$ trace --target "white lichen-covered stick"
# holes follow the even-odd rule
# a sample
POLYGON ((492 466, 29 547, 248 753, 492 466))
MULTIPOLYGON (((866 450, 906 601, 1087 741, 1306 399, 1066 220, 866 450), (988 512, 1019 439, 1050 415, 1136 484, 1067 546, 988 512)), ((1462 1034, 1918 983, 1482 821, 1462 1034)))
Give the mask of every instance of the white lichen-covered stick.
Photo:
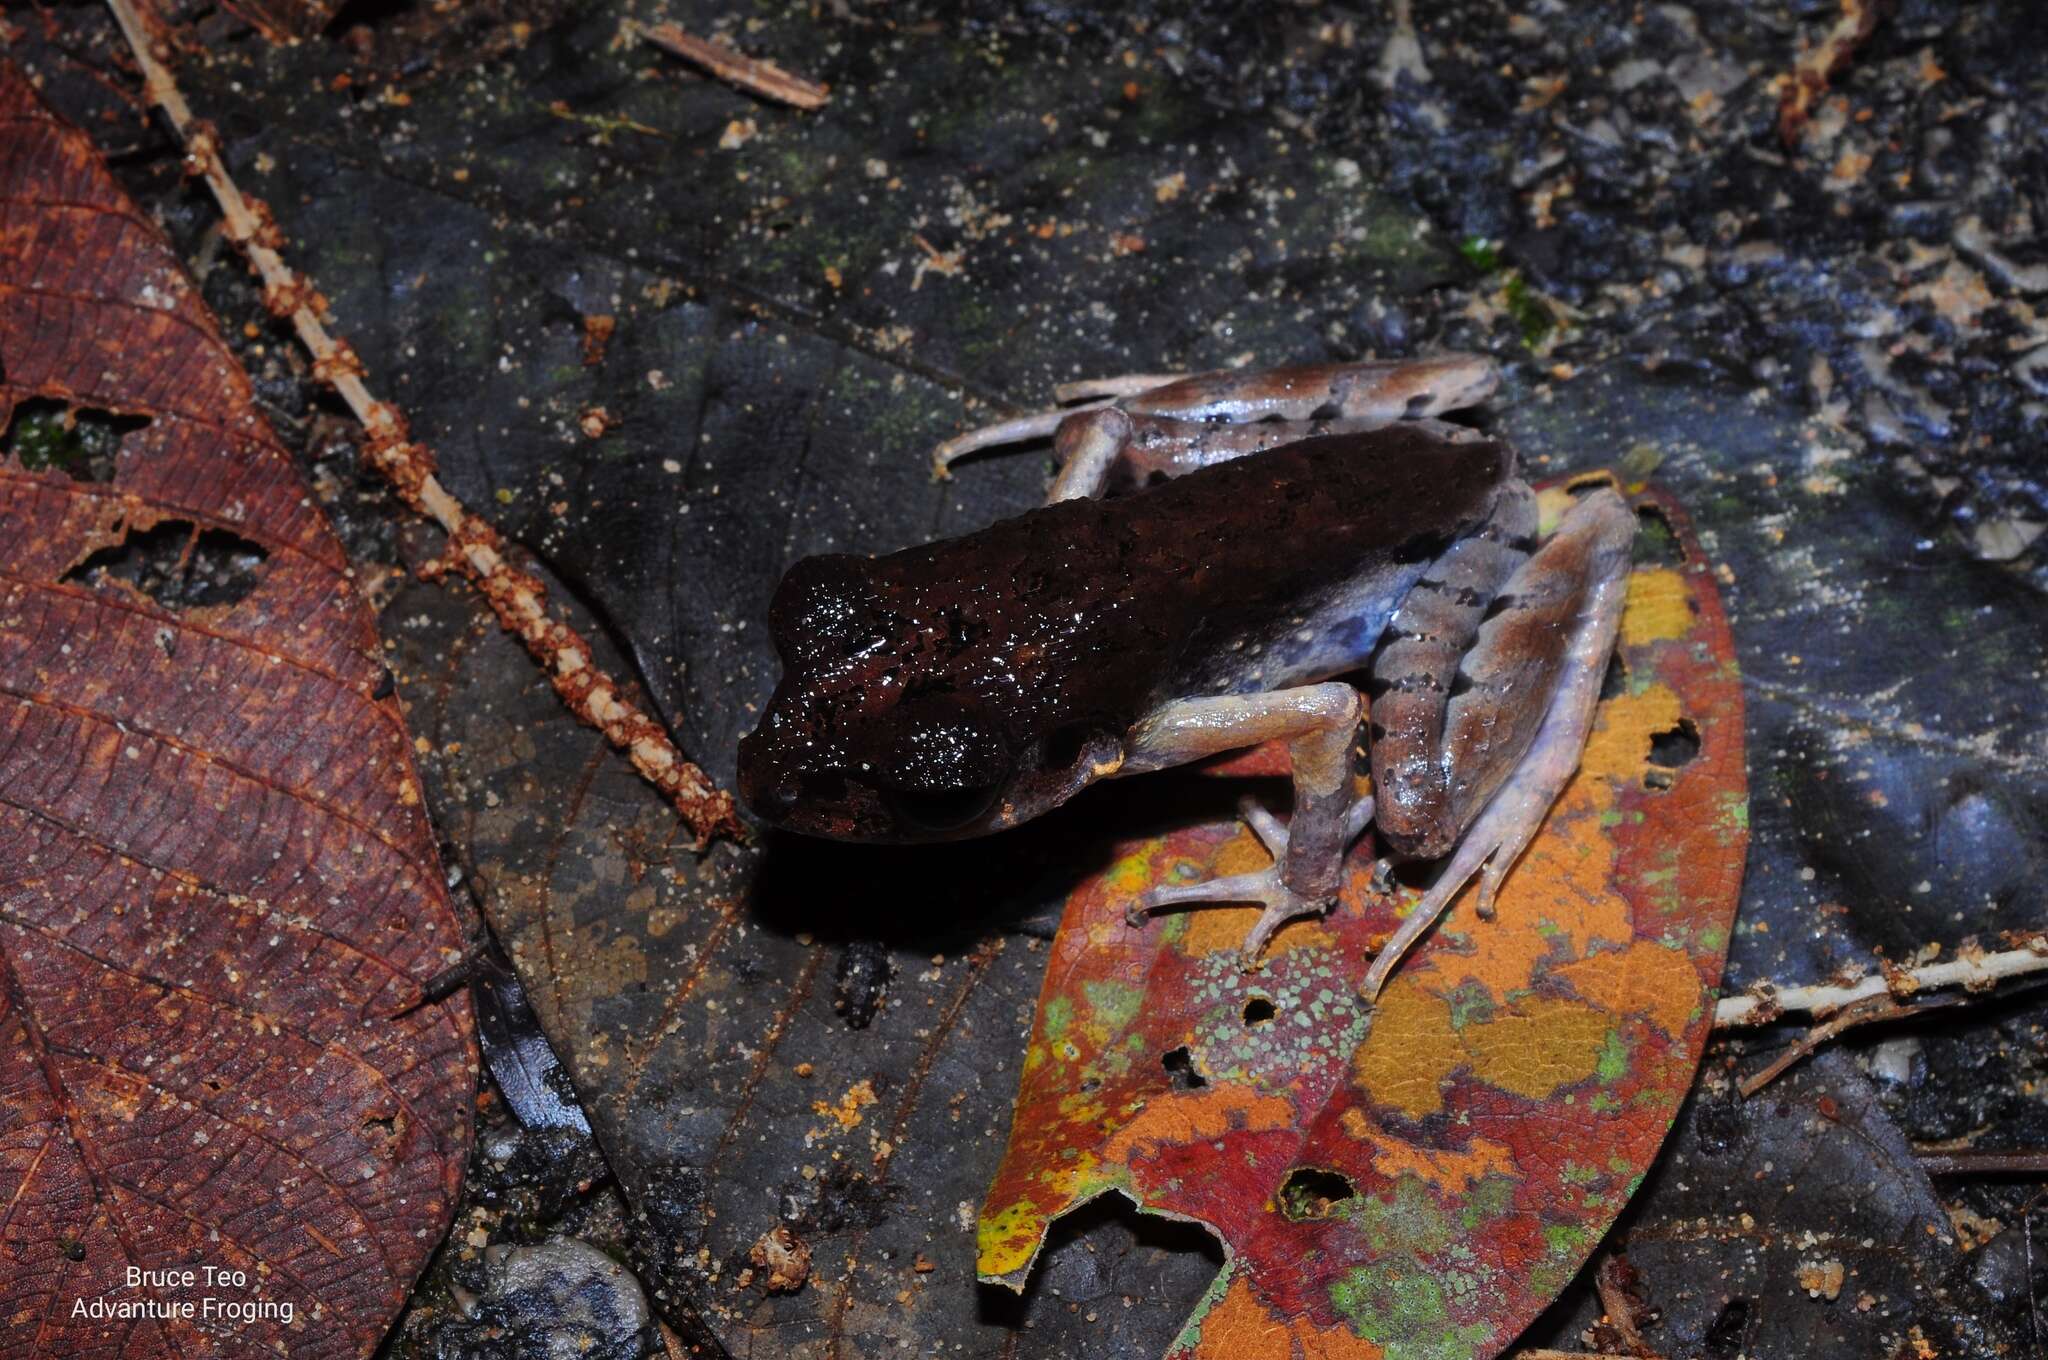
POLYGON ((1716 1029, 1768 1024, 1789 1013, 1830 1014, 1867 999, 1887 995, 1902 1000, 1923 991, 1959 986, 1972 990, 1986 990, 2007 979, 2048 971, 2048 936, 2036 935, 2000 952, 1987 952, 1966 943, 1953 958, 1909 968, 1886 964, 1881 971, 1849 981, 1809 986, 1783 987, 1762 983, 1741 995, 1722 998, 1715 1007, 1714 1022, 1716 1029))
POLYGON ((454 570, 475 583, 505 628, 523 640, 569 708, 628 754, 636 769, 672 801, 700 845, 717 836, 744 836, 732 799, 677 750, 662 726, 638 710, 596 663, 588 641, 547 613, 545 588, 539 580, 509 564, 496 529, 468 511, 436 479, 431 450, 411 439, 404 418, 394 407, 375 398, 364 382, 364 367, 347 342, 331 335, 323 323, 327 301, 287 266, 278 252, 283 239, 266 205, 242 194, 224 169, 211 125, 194 117, 164 62, 167 49, 145 0, 107 0, 145 76, 145 94, 166 116, 186 148, 186 171, 204 178, 223 211, 225 234, 241 249, 265 285, 265 304, 273 314, 289 320, 314 359, 314 375, 334 387, 368 432, 367 455, 413 508, 437 521, 449 537, 438 571, 454 570))

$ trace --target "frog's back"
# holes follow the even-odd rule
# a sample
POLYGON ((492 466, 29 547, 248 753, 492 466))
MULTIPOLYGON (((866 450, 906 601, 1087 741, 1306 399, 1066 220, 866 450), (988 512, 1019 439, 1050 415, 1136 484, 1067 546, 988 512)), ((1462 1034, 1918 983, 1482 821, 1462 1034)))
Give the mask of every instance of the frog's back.
POLYGON ((1499 487, 1513 476, 1513 453, 1502 443, 1481 439, 1454 441, 1395 425, 1368 433, 1314 438, 1201 470, 1124 497, 1059 502, 958 538, 906 550, 863 564, 877 593, 909 616, 945 620, 957 647, 945 665, 954 683, 1008 703, 1016 717, 1035 726, 1077 718, 1124 726, 1166 698, 1268 689, 1340 672, 1363 663, 1395 605, 1445 547, 1486 520, 1499 487))

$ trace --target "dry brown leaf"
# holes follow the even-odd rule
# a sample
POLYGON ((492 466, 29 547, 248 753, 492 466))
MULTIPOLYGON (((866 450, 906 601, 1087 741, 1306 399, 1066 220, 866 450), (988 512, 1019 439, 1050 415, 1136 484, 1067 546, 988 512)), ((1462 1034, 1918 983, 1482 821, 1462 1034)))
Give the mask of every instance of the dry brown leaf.
POLYGON ((251 386, 161 234, 120 191, 86 137, 56 119, 12 66, 0 65, 0 411, 10 435, 0 459, 0 1249, 0 1355, 362 1357, 376 1347, 450 1220, 469 1141, 476 1060, 466 999, 428 1005, 425 984, 460 958, 462 943, 371 613, 353 588, 347 559, 252 400, 251 386), (194 1282, 131 1282, 131 1270, 190 1270, 194 1282))

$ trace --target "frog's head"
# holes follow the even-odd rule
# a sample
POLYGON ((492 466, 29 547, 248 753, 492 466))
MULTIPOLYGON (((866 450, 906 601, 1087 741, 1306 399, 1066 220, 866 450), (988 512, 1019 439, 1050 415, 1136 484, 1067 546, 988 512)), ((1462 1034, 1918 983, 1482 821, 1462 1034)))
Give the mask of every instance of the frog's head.
POLYGON ((1041 701, 1046 680, 1029 665, 1030 645, 1021 646, 993 616, 1001 608, 969 579, 936 571, 911 587, 882 560, 835 554, 802 560, 784 577, 770 608, 770 628, 784 671, 757 729, 739 743, 740 796, 758 817, 796 832, 838 839, 902 842, 958 839, 1002 829, 1046 812, 1121 764, 1119 733, 1083 722, 1056 722, 1039 716, 1058 707, 1041 701))

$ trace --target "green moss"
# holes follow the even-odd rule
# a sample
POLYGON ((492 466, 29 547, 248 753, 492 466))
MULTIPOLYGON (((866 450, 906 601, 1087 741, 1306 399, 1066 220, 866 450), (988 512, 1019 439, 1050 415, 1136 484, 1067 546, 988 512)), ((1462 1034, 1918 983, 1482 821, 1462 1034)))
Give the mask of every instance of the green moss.
POLYGON ((30 399, 18 405, 3 448, 30 471, 61 471, 79 481, 106 481, 112 478, 117 450, 124 433, 124 421, 103 411, 76 408, 54 401, 30 399))
POLYGON ((1502 263, 1498 243, 1477 235, 1468 237, 1459 243, 1458 252, 1463 259, 1482 275, 1492 273, 1499 269, 1502 263))
POLYGON ((1532 348, 1540 346, 1556 326, 1556 319, 1551 310, 1527 284, 1518 271, 1508 280, 1504 292, 1504 301, 1510 315, 1518 325, 1525 344, 1532 348))

